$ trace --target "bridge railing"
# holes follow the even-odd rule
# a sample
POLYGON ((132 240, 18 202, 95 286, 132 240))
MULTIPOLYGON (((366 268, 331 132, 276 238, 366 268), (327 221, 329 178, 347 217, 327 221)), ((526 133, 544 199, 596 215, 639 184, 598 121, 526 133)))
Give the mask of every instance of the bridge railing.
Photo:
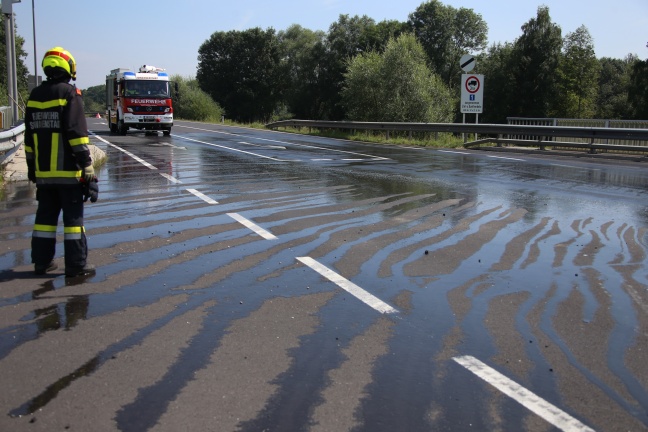
MULTIPOLYGON (((605 119, 581 119, 559 118, 536 118, 514 117, 507 117, 508 124, 521 125, 569 126, 586 127, 619 128, 648 129, 648 120, 627 120, 605 119)), ((619 139, 613 140, 609 139, 603 140, 597 138, 594 142, 598 144, 614 144, 625 145, 629 144, 634 145, 648 146, 648 141, 641 141, 629 142, 619 139)), ((554 137, 552 141, 583 142, 588 142, 583 138, 569 137, 554 137)), ((524 139, 524 137, 514 137, 510 136, 506 138, 513 138, 524 139)))
POLYGON ((550 147, 577 149, 585 149, 595 154, 598 150, 648 153, 648 129, 619 127, 593 127, 546 125, 490 124, 434 123, 361 122, 293 120, 284 120, 267 124, 266 128, 275 129, 283 127, 304 128, 326 130, 360 130, 383 131, 389 139, 389 132, 435 132, 471 135, 481 134, 484 138, 464 143, 465 147, 471 147, 492 144, 498 145, 509 144, 520 146, 545 148, 550 147))

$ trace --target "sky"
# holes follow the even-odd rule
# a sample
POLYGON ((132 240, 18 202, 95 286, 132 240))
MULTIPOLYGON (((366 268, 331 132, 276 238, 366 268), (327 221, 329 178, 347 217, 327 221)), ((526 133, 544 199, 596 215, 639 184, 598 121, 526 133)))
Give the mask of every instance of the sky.
MULTIPOLYGON (((145 64, 165 68, 170 75, 196 77, 198 49, 215 32, 255 28, 284 30, 294 23, 312 30, 326 31, 342 15, 365 15, 377 21, 394 20, 405 22, 424 0, 212 0, 115 0, 109 1, 87 0, 23 0, 13 5, 18 35, 25 39, 24 49, 29 55, 24 61, 32 75, 34 70, 34 18, 35 22, 37 68, 39 75, 43 75, 40 63, 45 50, 59 45, 71 52, 77 63, 77 86, 82 89, 105 83, 105 76, 114 68, 136 69, 145 64)), ((648 0, 618 0, 610 2, 583 0, 440 0, 446 5, 471 9, 488 24, 488 44, 514 42, 522 33, 521 26, 535 17, 539 6, 548 6, 552 21, 561 27, 563 36, 584 25, 592 36, 597 57, 625 58, 629 54, 636 54, 642 59, 648 58, 648 0)))

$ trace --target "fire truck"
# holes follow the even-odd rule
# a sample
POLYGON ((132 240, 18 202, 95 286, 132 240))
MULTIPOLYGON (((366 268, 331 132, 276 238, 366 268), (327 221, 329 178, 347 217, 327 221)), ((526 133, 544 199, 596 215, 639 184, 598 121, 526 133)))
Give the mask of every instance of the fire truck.
POLYGON ((108 124, 111 132, 125 135, 130 128, 148 131, 162 131, 165 136, 169 136, 173 125, 173 111, 169 75, 162 69, 148 65, 142 65, 137 73, 124 67, 112 70, 106 78, 106 99, 108 124))

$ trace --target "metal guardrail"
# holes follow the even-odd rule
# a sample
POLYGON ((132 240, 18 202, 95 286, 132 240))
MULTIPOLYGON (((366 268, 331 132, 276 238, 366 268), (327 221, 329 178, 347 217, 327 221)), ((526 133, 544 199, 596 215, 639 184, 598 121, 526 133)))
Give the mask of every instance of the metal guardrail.
POLYGON ((384 131, 389 138, 389 131, 412 132, 437 132, 459 134, 485 134, 487 138, 465 143, 467 147, 478 146, 484 144, 514 144, 519 146, 538 147, 542 149, 549 147, 564 147, 581 149, 585 148, 594 153, 598 150, 617 150, 631 152, 648 152, 648 145, 610 144, 598 143, 599 140, 622 140, 628 142, 635 142, 648 141, 648 129, 634 128, 585 127, 567 126, 525 125, 485 124, 439 123, 407 123, 385 122, 351 122, 296 120, 285 120, 266 124, 268 129, 277 129, 281 127, 320 129, 361 130, 384 131), (550 140, 550 138, 582 138, 587 142, 561 142, 550 140), (515 136, 536 137, 530 140, 505 139, 504 136, 515 136))
POLYGON ((13 156, 20 146, 24 141, 25 124, 23 123, 11 129, 0 132, 0 166, 5 166, 13 157, 13 156))
POLYGON ((11 128, 13 121, 13 111, 11 107, 7 106, 4 106, 0 107, 0 121, 2 130, 7 130, 11 128))

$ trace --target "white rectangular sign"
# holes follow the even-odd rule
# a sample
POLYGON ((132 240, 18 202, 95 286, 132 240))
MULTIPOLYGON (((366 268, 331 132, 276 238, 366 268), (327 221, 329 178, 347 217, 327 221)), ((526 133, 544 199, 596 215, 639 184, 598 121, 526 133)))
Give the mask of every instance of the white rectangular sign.
POLYGON ((461 83, 461 113, 483 113, 483 101, 484 79, 484 75, 478 74, 471 74, 462 74, 461 83))

